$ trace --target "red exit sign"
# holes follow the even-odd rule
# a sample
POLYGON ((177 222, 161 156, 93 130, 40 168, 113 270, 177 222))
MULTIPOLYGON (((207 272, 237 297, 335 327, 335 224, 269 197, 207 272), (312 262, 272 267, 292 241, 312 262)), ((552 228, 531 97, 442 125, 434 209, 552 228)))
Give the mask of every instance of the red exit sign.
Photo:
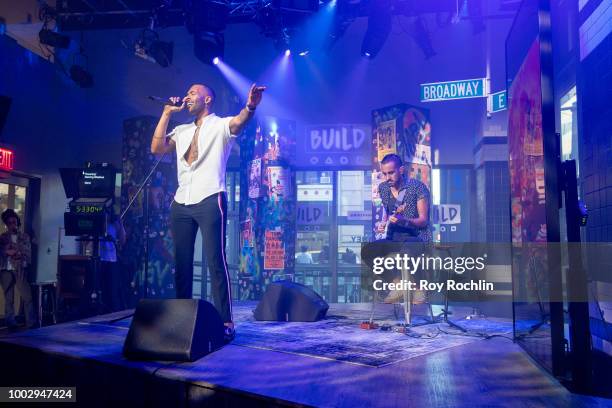
POLYGON ((7 149, 1 148, 0 149, 0 169, 9 170, 13 170, 14 159, 14 155, 13 151, 7 149))

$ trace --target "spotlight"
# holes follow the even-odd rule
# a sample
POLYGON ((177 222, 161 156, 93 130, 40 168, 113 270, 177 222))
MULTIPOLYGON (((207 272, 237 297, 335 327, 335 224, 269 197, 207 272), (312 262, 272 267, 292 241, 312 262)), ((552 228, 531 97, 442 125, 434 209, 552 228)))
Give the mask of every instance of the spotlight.
POLYGON ((426 27, 422 18, 418 17, 415 21, 413 25, 413 29, 411 33, 413 37, 417 44, 424 54, 426 61, 437 54, 436 53, 432 45, 429 32, 426 27))
POLYGON ((368 20, 368 25, 362 44, 361 51, 362 55, 366 56, 373 59, 382 48, 391 30, 392 23, 391 6, 389 0, 375 0, 370 3, 370 8, 368 20))
POLYGON ((222 59, 224 55, 224 37, 222 33, 203 32, 194 32, 194 54, 199 60, 207 64, 214 63, 214 59, 217 58, 222 59))
POLYGON ((307 50, 305 51, 303 51, 299 53, 299 56, 303 56, 301 57, 308 55, 309 53, 309 51, 307 50))
POLYGON ((194 35, 194 55, 201 61, 207 64, 214 63, 213 59, 218 58, 222 59, 224 54, 224 39, 223 32, 227 25, 229 13, 229 0, 184 0, 184 6, 186 19, 185 23, 188 31, 194 35))
POLYGON ((290 49, 286 49, 284 53, 285 56, 288 57, 291 55, 291 51, 290 49))
POLYGON ((72 65, 70 69, 70 76, 72 80, 82 88, 91 88, 93 85, 93 78, 91 74, 83 67, 79 65, 72 65))
POLYGON ((218 64, 220 61, 219 57, 217 57, 213 58, 213 61, 212 61, 214 65, 218 65, 218 64))
POLYGON ((58 48, 62 48, 65 49, 69 48, 70 44, 70 37, 63 35, 45 28, 43 28, 39 33, 39 37, 40 43, 58 48))
POLYGON ((172 64, 173 54, 173 42, 164 42, 159 40, 159 35, 154 31, 150 29, 144 29, 135 44, 134 51, 135 55, 148 61, 156 63, 163 67, 167 67, 172 64))
POLYGON ((149 54, 160 66, 164 67, 168 67, 172 63, 173 55, 173 43, 171 42, 156 41, 149 47, 149 54))

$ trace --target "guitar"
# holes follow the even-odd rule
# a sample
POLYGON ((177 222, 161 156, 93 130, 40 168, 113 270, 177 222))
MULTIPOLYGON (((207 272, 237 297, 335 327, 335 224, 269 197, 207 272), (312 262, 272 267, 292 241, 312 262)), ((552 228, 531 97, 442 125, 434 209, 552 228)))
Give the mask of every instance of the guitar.
POLYGON ((387 221, 385 221, 385 227, 383 233, 376 233, 376 239, 390 239, 388 232, 391 224, 390 218, 400 213, 405 210, 406 204, 398 205, 396 204, 402 202, 406 194, 406 190, 402 190, 398 193, 393 210, 392 214, 387 216, 387 221))

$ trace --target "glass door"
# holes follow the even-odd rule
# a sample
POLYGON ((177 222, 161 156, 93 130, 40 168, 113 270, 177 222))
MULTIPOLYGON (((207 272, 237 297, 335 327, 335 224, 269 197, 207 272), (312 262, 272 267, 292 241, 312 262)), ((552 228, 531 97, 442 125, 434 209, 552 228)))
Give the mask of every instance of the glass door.
MULTIPOLYGON (((30 217, 31 210, 28 206, 29 181, 27 178, 15 177, 8 177, 0 181, 0 213, 9 208, 14 210, 20 218, 23 230, 33 237, 32 224, 30 217)), ((5 302, 3 291, 0 291, 0 312, 3 316, 5 308, 4 306, 5 302)), ((18 311, 21 301, 19 293, 16 293, 15 300, 15 310, 18 311)), ((3 222, 0 222, 0 233, 6 232, 6 227, 3 222)), ((36 256, 35 248, 33 247, 33 256, 36 256)), ((31 276, 30 279, 31 281, 36 276, 31 276)), ((33 258, 33 265, 36 265, 33 258)), ((35 271, 31 268, 34 275, 35 271)))
POLYGON ((335 264, 333 256, 335 252, 334 241, 335 232, 334 211, 334 195, 333 172, 327 171, 296 171, 297 196, 295 276, 296 281, 310 287, 322 296, 327 302, 332 302, 335 283, 332 279, 335 268, 335 264))
POLYGON ((341 303, 353 303, 362 301, 362 294, 360 282, 361 262, 361 246, 363 242, 370 242, 372 235, 371 170, 358 170, 356 171, 338 171, 336 175, 337 207, 336 211, 337 239, 337 249, 336 253, 337 273, 334 280, 337 286, 335 292, 335 301, 341 303))
POLYGON ((296 171, 297 197, 297 226, 296 249, 296 281, 310 287, 322 296, 327 302, 361 302, 360 276, 361 251, 361 243, 371 239, 371 172, 363 170, 353 171, 322 171, 296 171))

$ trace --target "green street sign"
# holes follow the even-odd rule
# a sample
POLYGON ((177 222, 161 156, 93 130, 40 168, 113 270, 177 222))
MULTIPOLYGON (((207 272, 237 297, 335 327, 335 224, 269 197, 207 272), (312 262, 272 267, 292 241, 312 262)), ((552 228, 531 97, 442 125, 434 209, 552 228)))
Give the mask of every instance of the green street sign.
POLYGON ((473 79, 453 81, 421 84, 420 89, 421 102, 427 102, 449 100, 486 97, 488 95, 487 82, 487 78, 481 78, 477 79, 473 79))
POLYGON ((489 95, 487 103, 488 112, 491 113, 498 112, 507 109, 507 96, 506 89, 489 95))

